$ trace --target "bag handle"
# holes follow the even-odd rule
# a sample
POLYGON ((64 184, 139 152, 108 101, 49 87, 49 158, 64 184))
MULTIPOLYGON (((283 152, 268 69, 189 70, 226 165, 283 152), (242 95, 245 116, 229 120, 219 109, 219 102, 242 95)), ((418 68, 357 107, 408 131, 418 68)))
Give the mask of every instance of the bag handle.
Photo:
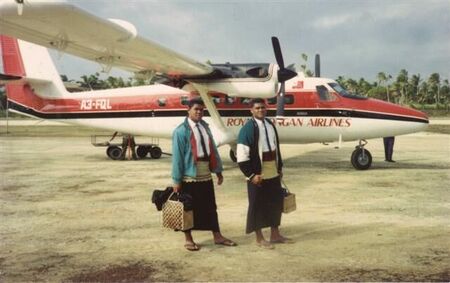
POLYGON ((281 179, 281 183, 284 187, 284 188, 288 194, 289 193, 291 192, 289 190, 288 187, 283 180, 284 179, 281 179))
POLYGON ((177 197, 176 201, 179 201, 179 197, 178 199, 179 193, 178 192, 172 191, 172 192, 169 196, 167 200, 171 200, 172 197, 175 193, 177 197))

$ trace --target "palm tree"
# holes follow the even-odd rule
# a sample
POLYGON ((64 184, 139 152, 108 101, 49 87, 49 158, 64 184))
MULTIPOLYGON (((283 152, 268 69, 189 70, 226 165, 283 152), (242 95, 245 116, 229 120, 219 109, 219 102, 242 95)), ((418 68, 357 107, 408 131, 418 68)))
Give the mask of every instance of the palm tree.
POLYGON ((399 103, 402 104, 406 104, 408 99, 407 95, 408 77, 408 72, 404 69, 402 69, 398 75, 397 78, 396 82, 398 87, 399 87, 400 96, 400 100, 399 103))
POLYGON ((434 73, 432 74, 431 74, 428 80, 428 82, 432 91, 434 95, 436 107, 437 108, 440 101, 440 76, 438 73, 434 73))
POLYGON ((345 86, 350 92, 355 93, 356 93, 356 92, 358 88, 358 83, 353 79, 350 78, 346 80, 345 85, 345 86))
POLYGON ((389 103, 390 101, 389 88, 388 81, 393 77, 389 74, 387 75, 383 72, 379 72, 377 75, 378 82, 380 86, 384 85, 386 83, 385 87, 386 89, 386 98, 389 103))
POLYGON ((358 80, 358 92, 359 94, 367 96, 367 94, 373 86, 363 78, 360 78, 359 82, 358 80))
POLYGON ((342 86, 345 86, 345 78, 342 76, 337 76, 339 77, 335 80, 342 86))
POLYGON ((416 101, 418 101, 419 97, 418 98, 419 93, 419 89, 420 81, 421 81, 420 74, 416 74, 418 75, 414 75, 410 78, 410 82, 409 85, 411 89, 411 92, 413 96, 413 100, 416 101))
POLYGON ((300 65, 300 67, 302 71, 305 75, 305 76, 310 77, 314 75, 314 73, 310 70, 307 67, 307 62, 308 58, 307 54, 303 53, 301 55, 301 59, 303 63, 303 64, 300 65))

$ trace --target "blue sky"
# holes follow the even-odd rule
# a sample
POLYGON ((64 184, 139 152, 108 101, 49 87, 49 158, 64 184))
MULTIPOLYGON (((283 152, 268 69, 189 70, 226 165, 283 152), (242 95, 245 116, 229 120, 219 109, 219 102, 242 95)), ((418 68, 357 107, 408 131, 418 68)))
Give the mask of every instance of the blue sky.
MULTIPOLYGON (((321 53, 322 69, 322 76, 334 78, 340 75, 357 79, 363 77, 370 81, 374 81, 378 72, 383 71, 395 77, 401 69, 406 69, 410 75, 420 73, 423 78, 434 72, 438 72, 444 80, 450 78, 450 0, 413 0, 339 1, 335 0, 299 1, 290 0, 280 1, 233 0, 199 1, 188 0, 180 1, 108 0, 68 0, 100 17, 125 19, 135 25, 139 34, 164 46, 202 62, 210 60, 214 63, 275 62, 270 37, 274 35, 279 37, 286 64, 295 63, 300 66, 302 52, 308 54, 310 58, 309 67, 313 68, 313 58, 315 53, 321 53)), ((101 69, 95 64, 74 63, 70 56, 64 56, 56 63, 61 72, 76 80, 82 73, 92 73, 101 69)))

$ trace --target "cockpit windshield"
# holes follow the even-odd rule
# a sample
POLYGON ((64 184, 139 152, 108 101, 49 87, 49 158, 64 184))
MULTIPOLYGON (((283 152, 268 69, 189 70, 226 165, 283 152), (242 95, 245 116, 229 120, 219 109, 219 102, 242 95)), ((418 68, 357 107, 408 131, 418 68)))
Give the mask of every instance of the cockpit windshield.
POLYGON ((366 99, 368 98, 357 94, 355 94, 349 93, 348 91, 339 84, 337 83, 329 83, 328 85, 340 95, 343 97, 355 99, 366 99))

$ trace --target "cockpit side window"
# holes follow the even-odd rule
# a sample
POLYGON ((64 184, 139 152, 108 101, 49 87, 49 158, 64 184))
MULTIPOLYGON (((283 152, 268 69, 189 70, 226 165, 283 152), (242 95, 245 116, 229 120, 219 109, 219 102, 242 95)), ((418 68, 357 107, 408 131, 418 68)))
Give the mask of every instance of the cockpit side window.
POLYGON ((321 101, 331 101, 335 100, 335 97, 331 94, 330 94, 328 90, 325 86, 321 85, 317 86, 316 85, 317 92, 321 101))
POLYGON ((350 93, 339 84, 337 83, 329 83, 328 85, 341 96, 344 97, 348 98, 364 100, 368 98, 366 97, 355 94, 352 94, 350 93))

